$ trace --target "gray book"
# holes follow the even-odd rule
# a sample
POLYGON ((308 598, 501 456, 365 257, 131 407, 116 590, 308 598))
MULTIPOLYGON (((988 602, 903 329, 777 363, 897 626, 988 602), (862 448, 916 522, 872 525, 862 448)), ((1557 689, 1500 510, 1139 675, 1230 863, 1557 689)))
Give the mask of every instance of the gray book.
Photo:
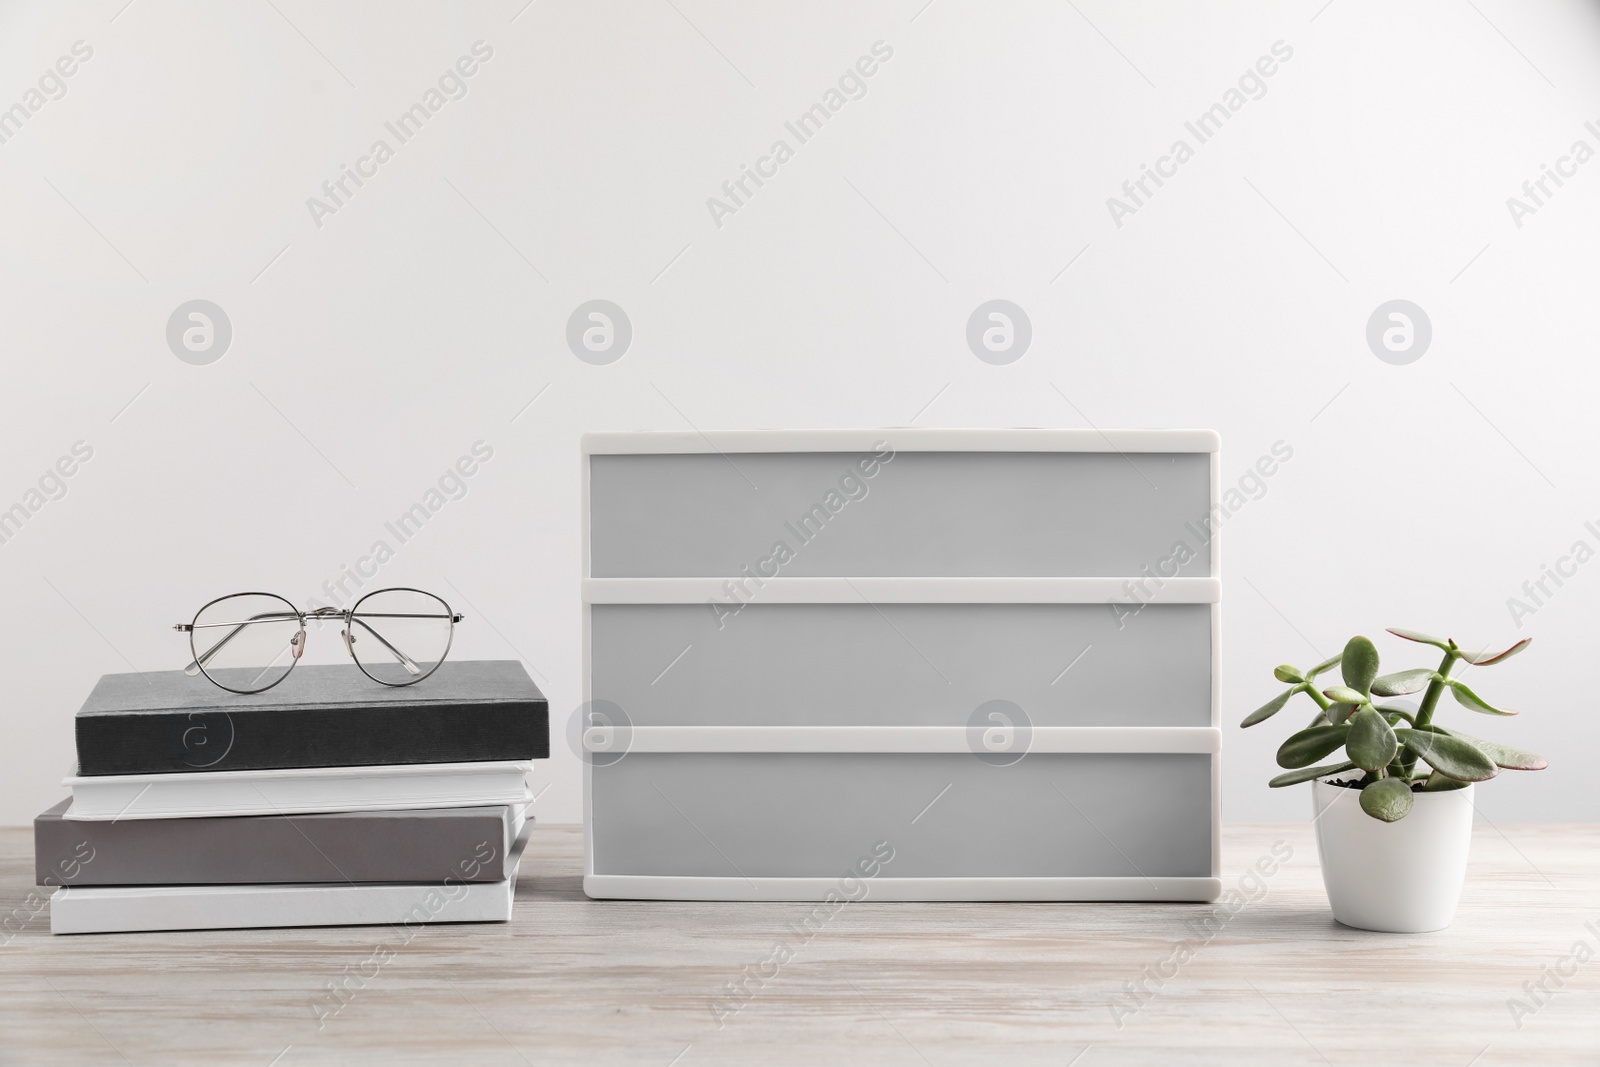
POLYGON ((63 800, 34 820, 36 884, 44 886, 228 885, 236 884, 389 883, 497 882, 509 878, 511 845, 524 824, 522 808, 509 806, 330 813, 323 814, 101 821, 95 822, 64 819, 71 800, 63 800))

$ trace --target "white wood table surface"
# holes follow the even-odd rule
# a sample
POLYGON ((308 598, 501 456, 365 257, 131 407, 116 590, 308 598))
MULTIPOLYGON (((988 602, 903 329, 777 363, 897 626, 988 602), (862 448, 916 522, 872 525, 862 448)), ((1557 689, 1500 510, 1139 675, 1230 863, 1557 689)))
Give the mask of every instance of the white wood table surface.
POLYGON ((30 833, 0 830, 0 1064, 394 1064, 835 1064, 1413 1064, 1600 1064, 1600 961, 1586 958, 1600 950, 1600 826, 1478 826, 1463 904, 1450 930, 1426 935, 1375 935, 1335 925, 1325 903, 1314 844, 1305 825, 1228 827, 1223 845, 1227 887, 1276 846, 1288 861, 1246 888, 1251 900, 1205 934, 1206 905, 848 903, 806 941, 793 932, 809 904, 590 902, 580 891, 581 837, 576 827, 539 827, 523 861, 513 923, 427 927, 406 944, 391 927, 50 936, 46 910, 34 914, 30 833), (725 988, 748 968, 748 995, 734 1012, 725 988), (791 944, 793 958, 770 963, 778 941, 791 944), (335 1001, 326 990, 342 979, 351 992, 335 1001), (1150 996, 1129 1000, 1128 983, 1141 984, 1150 996))

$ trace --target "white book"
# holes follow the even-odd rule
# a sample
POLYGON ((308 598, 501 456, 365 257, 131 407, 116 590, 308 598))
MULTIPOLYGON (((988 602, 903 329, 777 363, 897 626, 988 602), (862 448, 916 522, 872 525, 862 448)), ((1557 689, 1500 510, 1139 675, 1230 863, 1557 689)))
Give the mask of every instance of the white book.
POLYGON ((482 883, 451 881, 428 884, 315 884, 259 886, 239 885, 106 887, 61 887, 51 896, 51 934, 298 927, 388 924, 410 928, 420 924, 460 922, 507 922, 511 917, 519 862, 533 824, 531 817, 511 845, 508 880, 482 883))
POLYGON ((72 790, 73 803, 63 818, 73 820, 151 819, 312 813, 525 804, 532 799, 526 780, 532 761, 485 761, 444 764, 331 767, 129 775, 67 776, 62 782, 72 790))

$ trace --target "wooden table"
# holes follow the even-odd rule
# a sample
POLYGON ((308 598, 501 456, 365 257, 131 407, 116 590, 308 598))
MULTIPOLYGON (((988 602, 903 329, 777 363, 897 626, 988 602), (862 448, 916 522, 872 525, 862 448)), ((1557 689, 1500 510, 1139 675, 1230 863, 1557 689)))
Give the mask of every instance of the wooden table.
POLYGON ((1206 905, 850 903, 783 964, 762 966, 808 905, 592 902, 581 894, 581 839, 576 827, 538 828, 524 861, 512 924, 428 927, 377 965, 372 950, 399 937, 385 927, 51 937, 46 911, 30 917, 31 837, 23 830, 0 831, 0 903, 17 933, 0 937, 0 1064, 101 1062, 293 1065, 349 1063, 560 1064, 987 1064, 1443 1064, 1600 1064, 1600 959, 1576 963, 1575 943, 1600 952, 1600 826, 1478 826, 1465 896, 1452 929, 1422 936, 1372 934, 1336 926, 1325 904, 1314 843, 1305 825, 1229 827, 1223 845, 1228 886, 1279 841, 1293 854, 1272 876, 1246 885, 1253 899, 1201 941, 1206 905), (748 997, 733 1001, 724 988, 749 966, 748 997), (349 974, 351 993, 335 1001, 326 989, 349 974), (1514 1020, 1510 1000, 1519 997, 1529 1010, 1514 1020), (1129 982, 1150 992, 1130 1000, 1129 982))

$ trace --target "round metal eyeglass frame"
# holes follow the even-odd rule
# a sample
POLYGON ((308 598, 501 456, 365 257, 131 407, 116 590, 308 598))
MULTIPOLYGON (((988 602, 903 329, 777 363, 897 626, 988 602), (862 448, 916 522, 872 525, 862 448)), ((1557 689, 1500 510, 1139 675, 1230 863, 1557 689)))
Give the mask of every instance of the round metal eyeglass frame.
POLYGON ((442 597, 427 591, 408 587, 392 587, 369 592, 347 609, 323 607, 307 612, 297 610, 289 600, 276 594, 261 592, 241 592, 214 599, 201 607, 191 622, 175 624, 174 629, 188 634, 192 658, 183 672, 191 677, 201 673, 211 682, 226 691, 243 694, 264 692, 283 682, 303 654, 307 642, 306 620, 341 621, 344 627, 341 633, 346 650, 360 670, 375 682, 392 687, 404 687, 420 682, 435 672, 448 655, 453 639, 454 625, 464 620, 464 616, 453 611, 442 597), (271 683, 256 689, 238 689, 223 683, 206 670, 207 662, 229 642, 253 622, 286 621, 292 619, 298 621, 298 631, 290 641, 292 656, 289 669, 271 683), (434 618, 448 620, 450 627, 444 649, 432 667, 425 670, 365 622, 364 618, 434 618), (387 681, 372 674, 355 654, 352 645, 351 628, 357 624, 413 676, 404 682, 387 681), (222 601, 243 596, 259 596, 281 601, 288 609, 281 612, 263 612, 241 622, 199 623, 200 618, 208 608, 222 601), (444 605, 444 613, 386 612, 357 614, 362 604, 373 596, 395 592, 410 592, 429 597, 444 605), (194 645, 195 629, 232 626, 232 630, 202 655, 194 645))

